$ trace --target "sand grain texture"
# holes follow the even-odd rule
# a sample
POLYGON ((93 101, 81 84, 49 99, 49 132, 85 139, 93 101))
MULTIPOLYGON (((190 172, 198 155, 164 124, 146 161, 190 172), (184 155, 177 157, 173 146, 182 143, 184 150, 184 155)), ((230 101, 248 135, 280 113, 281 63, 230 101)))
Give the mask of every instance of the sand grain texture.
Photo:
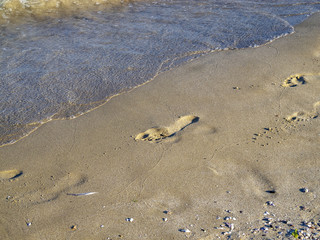
POLYGON ((320 120, 319 116, 320 68, 319 50, 320 46, 320 15, 316 14, 297 27, 295 33, 258 48, 216 52, 159 75, 155 80, 130 92, 111 99, 107 104, 81 117, 67 121, 52 121, 15 144, 0 148, 1 169, 18 169, 24 173, 17 178, 3 177, 0 183, 0 234, 3 239, 109 239, 218 239, 251 239, 263 239, 277 237, 278 231, 251 231, 265 226, 264 213, 268 212, 273 218, 292 222, 292 227, 284 223, 276 223, 286 230, 301 228, 301 222, 315 218, 319 219, 320 173, 320 120), (99 192, 90 196, 75 197, 67 193, 83 193, 99 192), (179 116, 198 116, 200 121, 187 127, 195 118, 179 118, 179 116), (151 144, 133 139, 148 139, 147 134, 158 144, 151 144), (178 229, 189 229, 191 232, 182 232, 178 229), (165 126, 150 130, 151 126, 165 126), (307 188, 309 192, 301 192, 301 188, 307 188), (128 223, 127 218, 135 219, 128 223))

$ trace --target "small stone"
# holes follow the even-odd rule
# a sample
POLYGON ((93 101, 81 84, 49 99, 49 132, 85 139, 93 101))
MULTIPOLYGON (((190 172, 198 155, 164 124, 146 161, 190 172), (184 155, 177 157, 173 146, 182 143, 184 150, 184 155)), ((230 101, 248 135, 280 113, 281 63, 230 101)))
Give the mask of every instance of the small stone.
POLYGON ((233 231, 234 229, 234 224, 232 222, 230 225, 230 231, 233 231))
POLYGON ((225 226, 229 228, 231 228, 231 224, 229 223, 225 223, 225 226))
POLYGON ((165 222, 169 220, 167 218, 163 218, 161 219, 165 222))
POLYGON ((206 230, 202 228, 201 229, 202 232, 206 232, 206 230))
MULTIPOLYGON (((271 194, 275 194, 277 192, 274 190, 267 190, 266 192, 271 194)), ((271 138, 271 137, 270 136, 270 138, 271 138)))
POLYGON ((231 219, 231 218, 227 216, 223 219, 227 221, 231 219))
POLYGON ((215 229, 223 230, 225 228, 221 226, 223 225, 219 226, 221 227, 215 227, 215 229))
POLYGON ((170 211, 166 210, 162 212, 165 214, 170 215, 173 213, 170 211))
POLYGON ((77 229, 77 225, 73 225, 69 228, 74 231, 77 229))
POLYGON ((132 218, 126 218, 126 221, 131 222, 133 222, 134 219, 132 218))
POLYGON ((268 201, 265 203, 269 206, 275 206, 275 205, 272 201, 268 201))
POLYGON ((303 188, 299 189, 301 191, 299 192, 304 192, 305 193, 309 192, 308 188, 303 188))
POLYGON ((31 222, 27 222, 26 224, 28 227, 32 225, 32 223, 31 222))
POLYGON ((190 233, 191 231, 188 229, 179 229, 180 232, 190 233))
POLYGON ((100 228, 104 228, 104 225, 100 225, 100 228))

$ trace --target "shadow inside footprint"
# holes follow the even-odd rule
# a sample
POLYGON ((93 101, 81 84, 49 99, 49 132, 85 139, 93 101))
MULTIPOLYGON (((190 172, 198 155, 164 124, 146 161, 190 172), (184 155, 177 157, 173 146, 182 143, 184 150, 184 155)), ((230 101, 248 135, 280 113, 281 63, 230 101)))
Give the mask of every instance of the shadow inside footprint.
POLYGON ((297 121, 310 119, 314 119, 318 118, 318 117, 320 113, 320 101, 313 103, 313 110, 310 112, 302 112, 304 111, 297 112, 291 115, 284 119, 287 120, 285 121, 292 122, 297 121))
POLYGON ((22 175, 23 173, 22 171, 15 169, 11 170, 8 170, 0 171, 0 180, 7 180, 14 179, 22 175))
POLYGON ((191 115, 187 115, 187 116, 180 117, 175 123, 167 127, 153 128, 148 129, 144 132, 138 134, 135 138, 135 140, 149 141, 153 142, 157 142, 165 138, 174 136, 176 133, 182 130, 191 124, 195 123, 199 121, 199 117, 191 115))
POLYGON ((291 76, 285 80, 283 84, 280 86, 287 87, 295 87, 299 85, 303 85, 307 83, 307 82, 303 76, 299 75, 294 75, 292 76, 291 76))

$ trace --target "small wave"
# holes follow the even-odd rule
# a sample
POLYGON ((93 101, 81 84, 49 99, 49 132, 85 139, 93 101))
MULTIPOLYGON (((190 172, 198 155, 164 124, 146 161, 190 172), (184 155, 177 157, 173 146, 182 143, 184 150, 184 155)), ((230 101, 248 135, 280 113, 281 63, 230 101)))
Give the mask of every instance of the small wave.
POLYGON ((0 0, 0 19, 5 20, 15 21, 19 20, 19 17, 32 17, 36 18, 49 17, 59 17, 67 15, 71 15, 82 11, 95 10, 104 10, 111 7, 115 6, 119 6, 127 3, 132 1, 130 0, 45 0, 0 0))

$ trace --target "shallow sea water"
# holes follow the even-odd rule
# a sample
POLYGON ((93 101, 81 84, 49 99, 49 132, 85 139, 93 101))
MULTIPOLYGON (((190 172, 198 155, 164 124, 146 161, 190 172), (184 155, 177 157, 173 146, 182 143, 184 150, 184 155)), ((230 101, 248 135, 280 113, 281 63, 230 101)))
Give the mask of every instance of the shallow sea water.
POLYGON ((82 114, 106 102, 110 97, 129 90, 152 79, 158 74, 201 55, 218 50, 253 47, 260 45, 294 31, 294 25, 300 23, 313 13, 320 10, 320 1, 308 0, 303 1, 289 0, 165 0, 150 1, 86 0, 81 1, 59 0, 0 0, 0 145, 12 143, 44 123, 53 119, 68 119, 82 114))

